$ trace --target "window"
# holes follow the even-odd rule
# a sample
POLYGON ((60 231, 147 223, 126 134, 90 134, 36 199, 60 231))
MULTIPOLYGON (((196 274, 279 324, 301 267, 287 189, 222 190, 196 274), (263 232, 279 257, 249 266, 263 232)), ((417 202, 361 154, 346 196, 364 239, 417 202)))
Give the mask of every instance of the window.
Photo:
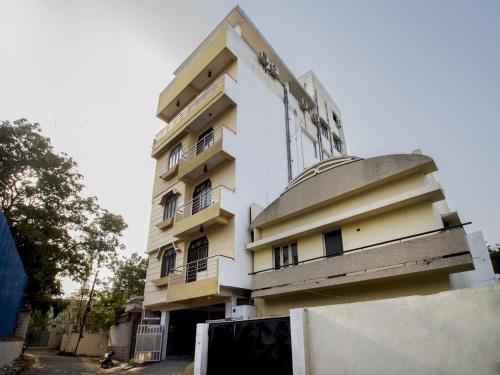
POLYGON ((336 137, 333 137, 333 143, 336 150, 341 153, 342 151, 342 141, 336 137))
POLYGON ((320 127, 322 136, 326 139, 329 140, 329 131, 327 127, 323 124, 321 124, 320 127))
POLYGON ((198 239, 191 242, 188 249, 188 263, 186 273, 186 282, 196 281, 198 271, 199 272, 207 270, 207 266, 208 248, 209 245, 207 237, 202 237, 198 239))
POLYGON ((170 169, 174 167, 178 164, 180 156, 181 150, 181 144, 178 144, 171 152, 169 157, 168 164, 168 169, 170 169))
POLYGON ((324 234, 325 248, 325 255, 328 257, 338 256, 343 254, 343 244, 342 239, 341 230, 336 230, 324 234))
POLYGON ((168 276, 172 271, 175 267, 176 258, 176 254, 175 249, 171 247, 163 251, 164 252, 162 257, 161 268, 161 272, 160 276, 163 277, 168 276))
POLYGON ((287 267, 290 265, 298 265, 298 250, 296 241, 291 243, 283 245, 282 246, 278 246, 273 249, 274 253, 274 269, 278 269, 282 267, 287 267))
POLYGON ((196 155, 197 155, 209 148, 214 142, 214 132, 213 128, 209 128, 208 130, 201 134, 198 138, 196 149, 196 155))
POLYGON ((332 116, 334 121, 337 126, 339 126, 339 123, 338 118, 334 111, 332 111, 332 116))
POLYGON ((172 193, 168 194, 168 195, 165 200, 164 206, 163 219, 164 220, 171 218, 174 216, 177 208, 177 194, 172 193))
POLYGON ((198 212, 211 205, 211 180, 207 180, 195 187, 193 194, 192 207, 192 213, 193 215, 198 212))

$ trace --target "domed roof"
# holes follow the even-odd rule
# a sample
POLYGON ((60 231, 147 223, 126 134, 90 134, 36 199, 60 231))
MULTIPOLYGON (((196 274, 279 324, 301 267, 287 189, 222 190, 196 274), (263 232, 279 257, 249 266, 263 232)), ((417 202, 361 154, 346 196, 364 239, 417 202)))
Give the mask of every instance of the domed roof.
POLYGON ((295 214, 311 210, 324 203, 336 201, 369 189, 381 184, 416 172, 420 170, 424 173, 428 173, 438 170, 432 158, 421 154, 396 154, 394 155, 387 155, 364 159, 352 156, 337 157, 328 159, 314 165, 303 172, 290 182, 281 195, 258 215, 251 224, 252 228, 261 227, 280 221, 295 214))

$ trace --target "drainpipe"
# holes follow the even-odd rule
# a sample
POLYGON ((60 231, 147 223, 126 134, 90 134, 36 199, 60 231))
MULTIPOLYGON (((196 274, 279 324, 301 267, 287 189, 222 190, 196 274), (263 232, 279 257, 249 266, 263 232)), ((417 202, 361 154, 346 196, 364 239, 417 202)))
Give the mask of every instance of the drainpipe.
POLYGON ((320 127, 320 122, 321 124, 319 113, 318 99, 317 94, 317 90, 315 89, 314 99, 316 104, 316 112, 318 120, 318 124, 315 124, 317 128, 317 134, 319 150, 319 156, 321 162, 323 159, 322 143, 320 127))
POLYGON ((280 83, 282 84, 284 92, 284 96, 283 100, 285 109, 285 115, 286 137, 286 147, 287 153, 288 173, 288 181, 289 183, 292 179, 292 172, 291 149, 290 145, 291 141, 290 139, 289 120, 289 112, 288 91, 286 86, 280 79, 280 83))

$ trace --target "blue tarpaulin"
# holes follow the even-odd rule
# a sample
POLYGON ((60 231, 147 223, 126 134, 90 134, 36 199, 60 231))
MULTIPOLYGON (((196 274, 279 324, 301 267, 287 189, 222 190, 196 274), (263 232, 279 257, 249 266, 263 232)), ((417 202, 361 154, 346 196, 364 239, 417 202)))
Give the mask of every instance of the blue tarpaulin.
POLYGON ((20 309, 23 295, 28 279, 6 220, 4 213, 0 211, 0 337, 12 336, 15 330, 17 315, 20 309))

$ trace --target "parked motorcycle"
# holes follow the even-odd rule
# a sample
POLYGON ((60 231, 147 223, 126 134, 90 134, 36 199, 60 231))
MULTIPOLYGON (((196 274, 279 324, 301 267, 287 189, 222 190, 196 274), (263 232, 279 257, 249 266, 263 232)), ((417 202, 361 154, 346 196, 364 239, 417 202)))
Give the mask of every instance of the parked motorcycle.
POLYGON ((115 356, 115 352, 114 351, 110 351, 110 352, 105 353, 104 357, 105 358, 100 360, 100 366, 105 369, 109 368, 113 366, 113 361, 112 361, 115 356))

